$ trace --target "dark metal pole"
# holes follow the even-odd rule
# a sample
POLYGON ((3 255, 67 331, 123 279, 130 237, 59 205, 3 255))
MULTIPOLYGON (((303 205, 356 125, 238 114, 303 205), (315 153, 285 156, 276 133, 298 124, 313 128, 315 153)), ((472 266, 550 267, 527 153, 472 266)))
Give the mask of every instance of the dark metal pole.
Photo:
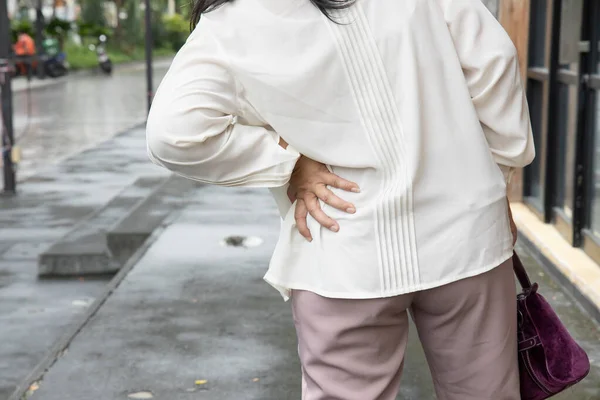
POLYGON ((43 43, 44 37, 43 32, 45 23, 42 8, 42 0, 38 0, 36 6, 35 36, 36 49, 37 71, 36 70, 38 79, 42 79, 46 78, 44 66, 44 61, 45 57, 43 43))
POLYGON ((152 37, 151 20, 152 13, 150 0, 145 0, 145 41, 146 63, 147 96, 147 101, 148 111, 149 111, 152 103, 153 95, 153 86, 152 53, 153 41, 152 37))
POLYGON ((549 223, 553 221, 554 213, 553 209, 556 203, 557 185, 557 173, 558 169, 557 160, 559 160, 559 134, 558 129, 559 125, 557 119, 558 115, 559 83, 558 78, 560 43, 560 26, 563 0, 554 0, 552 10, 551 38, 549 70, 548 89, 548 94, 547 139, 546 170, 544 193, 544 222, 549 223))
POLYGON ((0 134, 2 137, 2 152, 3 164, 4 186, 4 193, 8 194, 12 194, 16 193, 16 186, 15 169, 12 160, 11 149, 14 142, 12 117, 13 116, 11 78, 9 71, 10 66, 9 57, 11 53, 11 41, 10 22, 8 16, 7 1, 0 0, 0 87, 1 91, 0 102, 1 106, 0 121, 0 134))

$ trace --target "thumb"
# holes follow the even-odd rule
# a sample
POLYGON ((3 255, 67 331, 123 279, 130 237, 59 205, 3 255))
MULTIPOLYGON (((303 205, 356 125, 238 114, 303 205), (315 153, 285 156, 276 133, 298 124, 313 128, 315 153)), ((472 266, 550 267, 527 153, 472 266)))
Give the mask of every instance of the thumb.
POLYGON ((292 186, 289 186, 287 190, 287 195, 291 203, 293 203, 295 200, 296 202, 296 193, 292 186))

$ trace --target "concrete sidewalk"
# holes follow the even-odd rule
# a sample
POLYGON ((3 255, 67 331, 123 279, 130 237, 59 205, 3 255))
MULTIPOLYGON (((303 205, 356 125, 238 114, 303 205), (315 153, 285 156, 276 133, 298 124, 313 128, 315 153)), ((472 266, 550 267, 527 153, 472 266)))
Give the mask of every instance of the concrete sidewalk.
POLYGON ((97 296, 101 295, 110 277, 102 276, 92 278, 38 279, 38 256, 53 242, 62 236, 83 218, 105 204, 114 196, 143 176, 168 176, 167 172, 149 163, 146 153, 144 127, 139 127, 121 134, 93 148, 69 158, 58 165, 46 166, 43 171, 19 185, 17 197, 0 197, 0 400, 7 399, 21 380, 39 363, 73 321, 84 313, 97 296))
MULTIPOLYGON (((278 234, 279 224, 274 205, 266 191, 204 187, 195 192, 185 210, 155 235, 151 244, 99 310, 92 314, 71 343, 66 345, 64 354, 33 387, 30 398, 44 400, 112 400, 132 398, 238 400, 242 399, 279 400, 300 398, 300 382, 294 333, 289 307, 262 279, 278 234), (255 248, 225 247, 221 241, 230 236, 248 236, 261 238, 264 242, 255 248)), ((589 352, 594 368, 587 380, 556 399, 587 400, 600 398, 600 334, 596 325, 540 268, 538 264, 521 249, 522 257, 532 277, 540 282, 542 292, 553 304, 567 326, 589 352)), ((434 398, 430 377, 414 328, 411 335, 400 399, 423 400, 434 398)))

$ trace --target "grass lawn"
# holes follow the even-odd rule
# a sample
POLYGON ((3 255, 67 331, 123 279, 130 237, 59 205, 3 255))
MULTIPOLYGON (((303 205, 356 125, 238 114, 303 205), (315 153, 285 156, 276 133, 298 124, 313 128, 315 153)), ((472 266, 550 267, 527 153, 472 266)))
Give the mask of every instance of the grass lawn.
MULTIPOLYGON (((97 56, 95 52, 91 50, 85 45, 80 46, 70 43, 65 46, 66 57, 71 69, 74 70, 93 68, 98 66, 97 56)), ((109 47, 108 52, 109 56, 114 64, 117 64, 141 60, 145 60, 145 52, 143 47, 136 48, 129 54, 125 53, 121 50, 109 47)), ((169 48, 164 49, 153 49, 153 56, 157 57, 173 55, 175 52, 169 48)))

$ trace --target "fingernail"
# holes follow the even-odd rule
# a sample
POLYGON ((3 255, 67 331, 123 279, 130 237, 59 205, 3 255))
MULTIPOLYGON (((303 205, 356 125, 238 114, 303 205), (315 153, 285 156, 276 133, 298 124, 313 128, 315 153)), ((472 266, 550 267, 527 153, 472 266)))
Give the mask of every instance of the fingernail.
POLYGON ((351 191, 355 193, 360 193, 360 189, 358 188, 352 188, 351 191))
POLYGON ((339 227, 336 225, 332 225, 330 228, 330 230, 334 232, 338 232, 339 231, 339 227))
POLYGON ((311 237, 309 238, 307 238, 308 243, 309 242, 312 242, 313 240, 313 238, 311 237))
POLYGON ((357 211, 356 210, 354 207, 350 207, 346 209, 346 212, 349 213, 353 214, 357 211))

